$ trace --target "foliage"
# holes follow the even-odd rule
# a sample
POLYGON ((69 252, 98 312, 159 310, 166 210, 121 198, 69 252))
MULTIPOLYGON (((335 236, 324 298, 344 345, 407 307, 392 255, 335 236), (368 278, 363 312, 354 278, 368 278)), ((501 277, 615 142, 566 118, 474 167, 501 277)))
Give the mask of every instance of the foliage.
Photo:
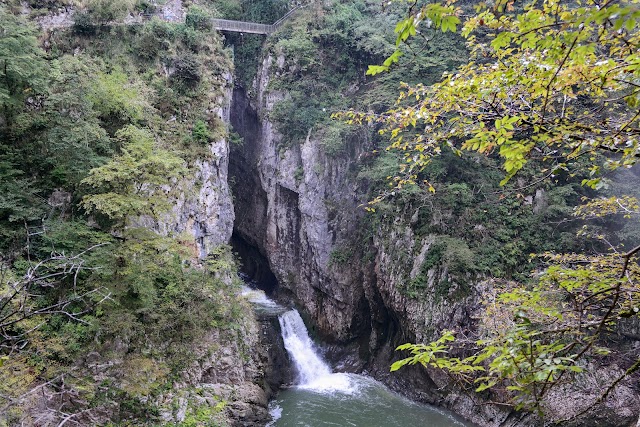
POLYGON ((130 348, 139 352, 160 352, 166 356, 166 360, 173 372, 179 372, 192 362, 193 355, 188 348, 214 326, 222 328, 238 321, 239 306, 235 298, 235 286, 225 284, 223 280, 229 270, 233 270, 235 265, 227 247, 218 248, 217 264, 208 264, 201 270, 183 267, 183 261, 189 254, 186 248, 173 239, 162 237, 143 229, 130 229, 125 234, 126 242, 120 245, 106 261, 104 270, 99 273, 100 280, 112 283, 113 300, 105 306, 103 312, 103 344, 108 347, 109 338, 118 336, 127 340, 130 348))
POLYGON ((171 42, 175 40, 176 36, 175 28, 171 25, 155 17, 154 16, 148 24, 143 27, 138 39, 138 44, 136 47, 136 53, 146 59, 154 59, 171 48, 171 42))
MULTIPOLYGON (((23 100, 30 96, 36 96, 46 91, 46 76, 48 65, 44 59, 44 52, 38 47, 34 29, 22 19, 10 14, 4 5, 0 5, 0 49, 0 104, 3 108, 1 113, 6 125, 17 108, 21 108, 23 100)), ((4 125, 0 121, 0 126, 4 125)))
POLYGON ((330 264, 337 266, 343 266, 349 263, 353 256, 353 251, 349 248, 335 248, 330 254, 329 259, 330 264))
POLYGON ((350 129, 340 124, 334 122, 323 128, 320 133, 320 143, 327 154, 331 156, 335 156, 345 151, 346 140, 350 133, 350 129))
POLYGON ((21 223, 30 222, 39 219, 44 215, 45 209, 42 202, 38 196, 38 189, 33 187, 32 181, 25 176, 23 171, 17 169, 10 154, 12 154, 6 146, 0 145, 0 149, 6 154, 0 155, 0 221, 9 223, 9 225, 0 227, 0 245, 4 248, 9 248, 14 240, 23 233, 23 230, 15 230, 15 223, 21 223))
POLYGON ((201 8, 196 6, 190 6, 186 14, 185 19, 185 26, 193 28, 199 30, 204 30, 208 29, 211 24, 211 17, 207 10, 201 8))
MULTIPOLYGON (((411 271, 421 266, 414 266, 414 261, 420 254, 421 246, 397 248, 387 236, 410 230, 416 242, 437 239, 425 256, 439 262, 425 262, 417 277, 407 277, 402 288, 411 298, 424 299, 431 297, 433 289, 427 286, 429 270, 433 269, 432 275, 450 275, 448 282, 439 281, 436 286, 442 295, 447 295, 453 283, 465 287, 485 276, 489 276, 528 281, 529 273, 540 261, 530 258, 528 254, 539 251, 580 251, 587 245, 574 236, 581 226, 577 221, 567 221, 566 217, 571 214, 573 205, 589 192, 578 184, 561 180, 556 183, 546 183, 536 187, 528 187, 524 184, 534 175, 535 169, 528 167, 517 180, 503 187, 497 186, 501 176, 497 160, 476 155, 457 156, 450 152, 444 152, 433 160, 419 176, 434 183, 435 193, 426 192, 417 185, 405 185, 398 189, 387 180, 396 173, 402 161, 401 155, 391 151, 373 153, 358 175, 359 186, 369 189, 371 198, 383 194, 382 200, 375 205, 375 210, 367 214, 363 232, 372 224, 379 239, 388 249, 400 271, 411 271), (454 262, 441 262, 444 258, 435 256, 442 251, 451 252, 446 258, 454 262)), ((465 290, 456 288, 455 296, 469 296, 465 290)), ((359 246, 371 245, 370 238, 362 241, 359 246)))
MULTIPOLYGON (((74 58, 69 57, 52 62, 52 71, 49 95, 43 111, 39 111, 36 116, 28 113, 20 116, 20 122, 26 124, 14 135, 24 141, 38 135, 40 151, 48 153, 48 160, 37 159, 39 153, 23 151, 23 155, 30 160, 32 172, 39 171, 38 175, 47 177, 42 181, 49 181, 48 185, 52 187, 72 188, 76 186, 90 168, 97 166, 113 153, 113 144, 99 121, 107 119, 107 114, 115 118, 121 116, 115 110, 119 105, 113 105, 110 111, 103 111, 104 106, 110 101, 105 101, 106 96, 115 95, 121 88, 126 96, 132 92, 119 87, 111 88, 111 93, 102 92, 100 86, 104 75, 97 72, 95 65, 88 58, 79 56, 74 58), (102 111, 97 111, 96 104, 100 105, 102 111), (92 80, 97 73, 98 81, 92 80), (68 91, 70 87, 74 88, 73 92, 68 91)), ((137 102, 134 100, 125 101, 121 99, 118 103, 127 104, 137 102)), ((122 113, 123 119, 130 116, 122 113)))
MULTIPOLYGON (((636 23, 640 16, 638 1, 599 3, 588 1, 578 4, 550 0, 529 3, 516 11, 513 2, 502 1, 492 6, 481 5, 463 24, 462 31, 472 55, 470 63, 444 75, 442 82, 431 85, 404 85, 396 107, 381 115, 351 111, 340 115, 349 122, 382 123, 381 133, 390 135, 389 150, 398 151, 402 157, 401 172, 390 175, 395 193, 423 181, 432 192, 439 190, 436 180, 429 180, 428 172, 444 149, 459 155, 474 151, 495 160, 499 155, 505 175, 500 184, 509 192, 511 182, 531 170, 538 176, 533 186, 545 185, 545 179, 577 179, 580 170, 587 170, 590 176, 582 177, 581 184, 593 188, 603 187, 601 172, 634 165, 640 157, 637 129, 638 118, 639 36, 636 23)), ((540 409, 546 394, 553 387, 584 371, 590 362, 613 350, 604 347, 624 318, 635 317, 640 310, 637 255, 640 245, 626 250, 611 243, 604 233, 591 233, 587 227, 579 235, 598 239, 605 250, 597 253, 542 254, 545 265, 529 286, 511 282, 492 287, 485 299, 477 340, 447 331, 431 344, 405 344, 398 349, 411 351, 413 355, 392 365, 393 371, 409 363, 445 369, 463 385, 472 385, 478 393, 490 389, 494 398, 506 399, 518 409, 540 409)), ((396 26, 397 46, 407 41, 426 20, 445 31, 454 30, 462 13, 451 6, 432 4, 414 10, 396 26)), ((621 196, 591 200, 573 212, 583 220, 611 215, 634 216, 637 210, 636 198, 621 196)), ((627 376, 636 372, 640 363, 618 354, 618 362, 628 367, 621 377, 611 378, 592 405, 601 402, 627 376)), ((385 70, 401 57, 398 49, 383 65, 370 68, 371 75, 385 70)), ((385 194, 373 201, 384 206, 385 194)), ((514 243, 507 238, 505 247, 514 243)))
MULTIPOLYGON (((502 156, 506 176, 501 183, 506 183, 531 159, 539 159, 548 164, 547 173, 551 175, 578 167, 582 158, 601 153, 614 153, 604 162, 606 170, 634 164, 639 155, 638 141, 634 126, 639 119, 636 113, 638 90, 634 80, 640 73, 637 54, 633 47, 639 44, 635 23, 640 15, 635 0, 624 6, 613 2, 602 8, 590 1, 581 6, 550 0, 540 4, 530 3, 521 14, 514 12, 511 3, 501 2, 494 8, 486 8, 465 22, 462 31, 472 53, 472 62, 447 75, 440 83, 430 86, 405 86, 399 97, 397 108, 380 117, 356 113, 347 114, 351 119, 383 122, 392 140, 390 148, 405 151, 404 175, 395 178, 399 185, 415 180, 414 172, 422 169, 444 147, 502 156), (482 30, 495 32, 488 43, 475 33, 482 30), (416 127, 425 129, 413 137, 404 131, 416 127)), ((415 33, 415 24, 427 19, 441 23, 444 31, 452 28, 443 22, 455 15, 454 9, 430 5, 422 9, 415 21, 413 16, 397 24, 398 44, 415 33)), ((599 186, 601 166, 593 160, 590 165, 592 177, 582 182, 592 187, 599 186)))
POLYGON ((126 219, 132 216, 146 215, 157 216, 166 205, 166 200, 160 195, 165 191, 161 188, 169 179, 181 176, 185 171, 182 159, 165 150, 154 148, 153 136, 146 130, 129 126, 118 131, 116 135, 122 146, 122 153, 103 166, 91 170, 89 175, 81 182, 91 188, 92 194, 84 197, 83 206, 87 212, 101 214, 123 226, 126 219))
POLYGON ((244 144, 244 140, 242 136, 241 136, 236 132, 232 130, 231 130, 228 135, 229 143, 236 146, 241 146, 244 144))
MULTIPOLYGON (((241 0, 213 0, 213 5, 217 12, 216 17, 227 19, 261 23, 272 24, 285 15, 289 8, 289 2, 284 0, 269 0, 263 1, 241 0)), ((235 70, 235 81, 246 89, 250 89, 260 64, 265 36, 257 34, 249 34, 229 32, 225 34, 225 44, 233 46, 235 70)))
POLYGON ((172 76, 172 80, 179 86, 192 89, 196 87, 202 78, 198 60, 192 54, 186 54, 182 56, 174 58, 173 63, 175 70, 172 76))
POLYGON ((196 141, 203 144, 207 144, 212 138, 212 134, 209 129, 206 123, 201 120, 197 120, 194 124, 192 131, 192 138, 196 141))
POLYGON ((444 6, 438 3, 431 3, 422 7, 416 21, 412 15, 398 22, 394 30, 397 35, 395 43, 396 49, 389 57, 385 59, 382 66, 372 65, 368 67, 367 74, 371 75, 375 75, 381 72, 388 71, 391 65, 399 62, 399 59, 403 52, 398 48, 402 42, 406 42, 411 37, 417 35, 416 22, 426 21, 429 25, 441 30, 443 32, 452 31, 456 31, 456 26, 460 23, 460 19, 456 15, 456 10, 451 6, 444 6))
POLYGON ((87 36, 95 34, 97 30, 96 26, 92 18, 89 13, 83 11, 79 11, 74 14, 73 19, 73 29, 76 34, 87 36))
POLYGON ((188 412, 184 420, 177 425, 177 427, 222 427, 226 425, 220 416, 226 406, 226 402, 220 401, 215 406, 211 407, 203 405, 196 407, 189 407, 188 412))
MULTIPOLYGON (((455 341, 454 333, 446 331, 438 341, 425 345, 406 345, 398 347, 399 350, 410 350, 413 356, 394 363, 391 370, 396 370, 405 365, 418 363, 448 370, 464 383, 473 384, 477 392, 496 387, 511 396, 511 401, 517 409, 539 407, 547 391, 570 373, 583 373, 585 356, 609 354, 610 350, 602 347, 603 338, 621 318, 635 316, 640 309, 640 293, 638 286, 640 271, 636 263, 629 263, 630 256, 615 253, 602 256, 544 254, 550 266, 542 273, 536 286, 530 289, 511 284, 484 297, 483 325, 487 328, 484 337, 472 343, 461 342, 474 348, 472 355, 462 359, 448 356, 449 344, 444 345, 444 340, 450 343, 455 341)), ((598 401, 603 399, 622 378, 613 378, 610 386, 601 391, 598 401)), ((632 374, 632 369, 624 374, 632 374)))
POLYGON ((233 20, 242 20, 243 7, 239 0, 215 0, 212 2, 215 9, 216 13, 215 17, 233 20))
POLYGON ((115 127, 120 127, 128 123, 135 123, 142 118, 145 106, 142 100, 138 89, 129 82, 126 74, 121 70, 115 70, 107 74, 100 73, 96 76, 93 85, 89 98, 93 105, 94 110, 98 112, 100 118, 104 121, 114 121, 115 127))
POLYGON ((99 24, 105 24, 113 21, 117 21, 121 20, 133 10, 136 3, 136 0, 89 0, 87 6, 87 13, 91 20, 99 24))
POLYGON ((68 317, 72 320, 85 322, 81 318, 93 309, 91 308, 110 297, 106 289, 98 287, 84 291, 78 288, 77 280, 84 273, 87 253, 105 244, 96 244, 82 252, 73 255, 53 254, 40 260, 32 262, 28 259, 24 264, 24 268, 18 267, 18 271, 12 271, 4 264, 0 265, 0 348, 10 349, 9 354, 18 351, 32 336, 35 330, 43 326, 47 319, 57 315, 68 317))
MULTIPOLYGON (((47 53, 37 45, 36 34, 21 16, 13 16, 1 5, 0 54, 4 53, 9 75, 0 75, 0 88, 9 81, 8 97, 2 97, 0 119, 0 283, 1 330, 0 377, 0 423, 26 424, 30 421, 31 391, 37 385, 52 421, 64 424, 66 419, 85 425, 95 424, 94 413, 111 414, 114 423, 160 423, 155 399, 167 390, 198 357, 194 349, 206 333, 236 329, 245 308, 237 297, 233 259, 227 247, 212 249, 212 259, 195 266, 193 240, 184 236, 163 236, 134 227, 136 216, 162 214, 195 157, 210 155, 205 141, 225 131, 215 112, 231 65, 218 34, 190 19, 190 26, 152 20, 141 25, 121 25, 121 19, 133 3, 127 2, 92 2, 87 14, 77 13, 75 27, 45 34, 47 53), (93 363, 100 364, 105 382, 96 383, 93 363), (87 18, 81 27, 77 21, 83 16, 87 18)), ((211 15, 208 5, 201 5, 202 12, 211 15)), ((43 7, 58 7, 60 3, 49 2, 43 7)))
MULTIPOLYGON (((368 64, 379 60, 395 50, 393 33, 389 28, 390 23, 399 15, 401 9, 392 3, 382 14, 379 4, 361 1, 349 2, 333 1, 326 5, 312 4, 305 7, 291 17, 267 42, 272 57, 279 59, 272 66, 277 68, 270 82, 269 90, 286 90, 288 97, 276 104, 270 114, 270 119, 282 135, 282 147, 288 147, 302 142, 311 128, 329 135, 326 141, 338 142, 338 122, 331 123, 329 119, 332 112, 350 107, 376 112, 389 107, 389 99, 396 94, 398 80, 432 82, 444 71, 464 60, 466 53, 453 36, 440 34, 434 30, 426 30, 428 42, 400 60, 404 67, 393 70, 392 75, 366 80, 364 74, 368 64)), ((335 154, 342 150, 339 143, 325 145, 326 151, 335 154)), ((349 132, 342 132, 345 137, 349 132)))

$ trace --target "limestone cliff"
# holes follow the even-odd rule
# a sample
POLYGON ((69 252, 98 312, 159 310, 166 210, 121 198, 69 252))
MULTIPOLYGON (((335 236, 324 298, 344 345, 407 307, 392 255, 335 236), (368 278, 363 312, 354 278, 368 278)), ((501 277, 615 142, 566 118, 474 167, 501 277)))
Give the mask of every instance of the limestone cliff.
MULTIPOLYGON (((421 301, 413 300, 399 292, 407 265, 399 259, 412 260, 408 270, 418 270, 430 245, 430 240, 418 242, 409 228, 399 224, 389 229, 380 229, 375 233, 370 250, 375 256, 367 260, 341 252, 357 235, 359 224, 367 219, 360 205, 362 192, 355 179, 357 160, 368 148, 366 137, 349 141, 345 154, 333 157, 325 153, 318 133, 311 129, 302 145, 285 148, 280 147, 280 137, 267 117, 274 103, 286 97, 287 93, 269 90, 270 72, 277 72, 279 61, 267 56, 256 80, 256 99, 252 105, 241 88, 235 89, 231 123, 244 139, 243 146, 233 147, 230 166, 236 210, 235 233, 265 255, 278 281, 278 294, 285 299, 292 299, 310 317, 312 326, 326 341, 348 346, 359 353, 359 368, 364 367, 396 388, 402 388, 406 379, 402 375, 390 377, 388 371, 395 346, 406 341, 426 339, 441 326, 467 322, 472 298, 458 304, 448 303, 445 299, 421 301)), ((416 371, 406 377, 419 378, 413 397, 432 403, 442 403, 433 383, 424 372, 416 371)), ((446 403, 451 407, 468 404, 466 399, 461 397, 446 403)), ((437 282, 434 271, 430 280, 431 288, 437 282)))
MULTIPOLYGON (((170 196, 171 210, 158 220, 148 217, 137 220, 138 224, 155 230, 164 235, 170 234, 188 236, 187 243, 194 248, 193 258, 204 259, 215 247, 229 243, 233 229, 234 217, 233 202, 228 182, 229 144, 227 138, 220 138, 211 142, 208 147, 208 155, 195 160, 187 176, 164 188, 170 196)), ((229 123, 232 79, 230 74, 225 74, 227 84, 223 96, 216 100, 210 112, 218 116, 223 123, 229 123)))

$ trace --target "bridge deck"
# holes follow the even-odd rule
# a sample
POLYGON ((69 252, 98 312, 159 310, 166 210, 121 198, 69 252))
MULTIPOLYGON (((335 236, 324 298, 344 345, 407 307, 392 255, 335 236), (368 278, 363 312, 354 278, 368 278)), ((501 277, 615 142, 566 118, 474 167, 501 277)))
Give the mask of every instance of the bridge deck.
POLYGON ((260 34, 271 34, 275 29, 274 25, 256 23, 240 21, 217 19, 213 19, 212 22, 213 27, 217 30, 236 32, 260 34))
POLYGON ((272 25, 267 24, 221 19, 212 19, 212 25, 214 29, 221 31, 225 31, 260 34, 265 34, 267 35, 272 33, 291 15, 304 6, 297 6, 287 12, 287 13, 272 25))

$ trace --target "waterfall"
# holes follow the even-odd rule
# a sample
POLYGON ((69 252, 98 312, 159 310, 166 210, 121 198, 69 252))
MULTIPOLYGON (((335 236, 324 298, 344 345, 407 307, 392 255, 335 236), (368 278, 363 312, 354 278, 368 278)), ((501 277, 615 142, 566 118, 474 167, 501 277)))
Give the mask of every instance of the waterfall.
POLYGON ((317 351, 297 310, 290 310, 279 314, 279 321, 285 347, 298 374, 297 384, 293 387, 286 388, 280 391, 277 397, 269 403, 269 412, 273 419, 265 427, 324 426, 359 426, 382 427, 427 426, 434 427, 465 427, 446 413, 411 402, 387 389, 384 385, 366 376, 350 373, 332 373, 330 368, 317 351))
POLYGON ((279 317, 285 347, 291 357, 300 376, 299 381, 300 385, 307 385, 312 383, 323 377, 327 376, 331 374, 331 370, 324 362, 316 352, 302 319, 296 310, 290 310, 279 317))
POLYGON ((298 387, 320 392, 340 392, 350 394, 355 391, 348 374, 333 373, 317 352, 302 319, 296 310, 290 310, 279 317, 285 347, 291 358, 298 373, 298 387))

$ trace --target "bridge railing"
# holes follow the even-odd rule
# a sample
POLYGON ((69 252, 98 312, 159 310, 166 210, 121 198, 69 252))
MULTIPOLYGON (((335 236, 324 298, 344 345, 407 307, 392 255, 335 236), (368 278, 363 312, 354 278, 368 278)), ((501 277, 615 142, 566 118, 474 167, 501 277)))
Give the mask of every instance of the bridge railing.
POLYGON ((269 24, 264 24, 240 21, 229 20, 219 19, 212 19, 212 24, 215 29, 219 30, 239 32, 262 34, 271 34, 274 30, 274 26, 269 24))
POLYGON ((278 28, 286 19, 298 10, 305 6, 296 6, 279 19, 273 24, 274 30, 278 28))
POLYGON ((212 26, 217 30, 239 32, 261 34, 271 34, 289 17, 303 6, 297 6, 289 11, 282 17, 273 24, 264 24, 242 21, 219 19, 212 19, 212 26))

